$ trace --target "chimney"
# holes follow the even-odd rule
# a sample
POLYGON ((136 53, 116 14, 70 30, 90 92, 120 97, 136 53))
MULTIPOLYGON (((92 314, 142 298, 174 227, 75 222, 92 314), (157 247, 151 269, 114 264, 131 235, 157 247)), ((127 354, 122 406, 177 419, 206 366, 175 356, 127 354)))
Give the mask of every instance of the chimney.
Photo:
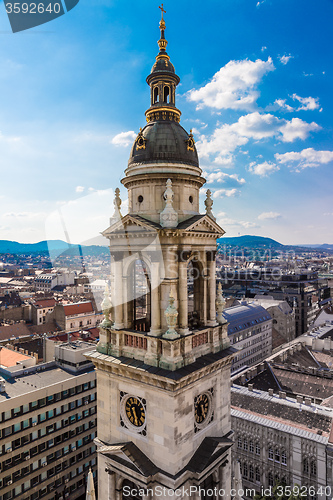
POLYGON ((279 391, 279 398, 282 399, 286 399, 286 392, 282 391, 279 391))
POLYGON ((268 391, 269 395, 272 396, 274 395, 274 390, 271 388, 269 388, 268 391))
POLYGON ((253 384, 248 384, 248 390, 252 392, 253 392, 253 384))

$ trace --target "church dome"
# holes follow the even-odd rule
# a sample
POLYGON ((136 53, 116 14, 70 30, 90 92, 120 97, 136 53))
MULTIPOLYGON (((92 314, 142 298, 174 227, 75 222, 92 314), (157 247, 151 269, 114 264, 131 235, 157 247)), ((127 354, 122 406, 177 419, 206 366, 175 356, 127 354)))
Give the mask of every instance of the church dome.
POLYGON ((140 132, 136 140, 133 145, 128 163, 129 168, 134 164, 165 163, 177 163, 191 165, 199 168, 199 161, 192 134, 188 134, 182 126, 175 121, 167 120, 162 119, 148 123, 140 132))
POLYGON ((175 69, 173 64, 169 60, 165 58, 163 59, 161 58, 156 61, 151 70, 151 74, 156 73, 171 73, 175 74, 175 69))

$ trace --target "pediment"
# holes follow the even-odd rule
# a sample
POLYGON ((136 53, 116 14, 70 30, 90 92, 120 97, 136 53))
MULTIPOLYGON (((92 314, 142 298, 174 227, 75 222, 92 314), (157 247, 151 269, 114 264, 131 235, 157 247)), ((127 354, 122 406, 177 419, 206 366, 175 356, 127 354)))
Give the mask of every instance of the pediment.
POLYGON ((104 455, 109 461, 121 464, 135 470, 146 477, 152 476, 158 472, 159 470, 149 458, 132 442, 127 442, 114 445, 101 446, 98 450, 98 452, 104 455))
POLYGON ((110 236, 112 234, 131 233, 142 232, 156 234, 160 227, 159 225, 144 218, 140 216, 128 214, 123 217, 115 221, 109 228, 102 232, 102 235, 106 237, 110 236))
POLYGON ((178 229, 182 229, 186 232, 203 232, 213 234, 211 233, 221 236, 226 233, 209 215, 204 215, 199 218, 195 216, 187 221, 185 221, 178 225, 178 229))

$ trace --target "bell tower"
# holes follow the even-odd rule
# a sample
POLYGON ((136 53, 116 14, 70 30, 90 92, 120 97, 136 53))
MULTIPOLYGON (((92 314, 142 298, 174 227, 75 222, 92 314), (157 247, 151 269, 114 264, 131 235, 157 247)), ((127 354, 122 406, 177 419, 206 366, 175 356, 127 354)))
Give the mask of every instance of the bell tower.
POLYGON ((216 316, 216 286, 215 271, 216 239, 225 233, 216 222, 212 212, 212 200, 208 189, 205 214, 199 213, 199 190, 205 183, 199 164, 194 138, 179 124, 181 113, 176 106, 176 87, 180 81, 166 51, 164 11, 162 3, 162 17, 160 24, 159 52, 147 81, 150 88, 150 106, 146 113, 146 123, 135 139, 122 183, 128 189, 129 213, 122 217, 119 188, 114 202, 115 212, 103 234, 110 242, 111 266, 111 291, 106 290, 102 307, 105 318, 100 327, 100 340, 96 351, 87 356, 94 362, 97 372, 98 412, 98 437, 96 441, 99 459, 99 500, 174 498, 186 498, 186 489, 190 498, 199 499, 199 488, 212 493, 203 497, 217 500, 228 497, 230 489, 230 448, 232 444, 230 413, 230 369, 233 353, 228 341, 227 326, 221 315, 216 316))

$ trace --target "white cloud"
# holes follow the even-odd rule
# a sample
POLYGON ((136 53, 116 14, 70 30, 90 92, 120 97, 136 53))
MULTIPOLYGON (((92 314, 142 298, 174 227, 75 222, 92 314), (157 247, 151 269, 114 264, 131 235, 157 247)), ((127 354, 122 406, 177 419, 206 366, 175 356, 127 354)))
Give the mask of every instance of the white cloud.
POLYGON ((281 218, 281 214, 276 212, 262 212, 258 217, 259 220, 275 220, 281 218))
POLYGON ((213 198, 233 197, 234 197, 240 194, 240 192, 238 189, 234 188, 232 189, 223 189, 215 190, 213 193, 213 198))
POLYGON ((117 146, 127 147, 128 146, 134 141, 137 136, 134 131, 128 131, 126 132, 122 132, 118 134, 112 138, 111 143, 117 146))
POLYGON ((217 72, 209 83, 197 90, 191 90, 188 94, 188 99, 198 103, 197 110, 205 106, 219 109, 252 110, 255 106, 256 101, 259 96, 259 92, 256 89, 260 81, 265 74, 275 69, 271 57, 266 61, 259 59, 255 61, 251 61, 247 59, 238 61, 233 60, 229 62, 217 72))
POLYGON ((290 121, 288 121, 280 127, 280 131, 282 135, 282 142, 292 142, 297 139, 302 139, 302 140, 306 139, 311 131, 317 131, 321 129, 319 125, 314 122, 310 123, 305 122, 298 118, 294 118, 290 121))
POLYGON ((319 167, 320 165, 327 164, 333 161, 333 151, 317 151, 312 148, 308 148, 298 152, 289 152, 282 154, 275 154, 275 160, 281 164, 284 164, 299 171, 299 170, 310 167, 319 167))
POLYGON ((266 46, 262 46, 261 48, 261 52, 263 52, 268 49, 267 48, 266 46))
POLYGON ((81 193, 83 192, 85 188, 82 186, 77 186, 75 190, 77 193, 81 193))
POLYGON ((279 170, 279 167, 275 164, 271 162, 266 161, 258 165, 256 162, 251 163, 249 167, 249 171, 254 174, 263 177, 265 177, 274 172, 279 170))
POLYGON ((226 158, 230 161, 230 154, 239 147, 248 143, 249 139, 260 140, 275 137, 284 142, 292 142, 297 139, 304 139, 308 137, 309 133, 321 129, 315 122, 308 123, 298 118, 294 118, 290 121, 278 118, 271 114, 262 114, 255 112, 240 117, 238 121, 232 124, 226 124, 216 129, 210 139, 202 135, 196 144, 198 152, 201 157, 205 157, 216 154, 214 162, 220 164, 224 163, 226 158))
POLYGON ((283 110, 289 112, 294 111, 294 108, 286 103, 286 99, 276 99, 274 102, 274 104, 283 110))
POLYGON ((208 184, 211 184, 215 182, 225 183, 226 182, 230 182, 239 185, 245 184, 245 182, 246 182, 244 178, 240 178, 239 179, 238 174, 228 174, 221 171, 216 171, 211 173, 203 172, 203 175, 206 179, 208 184))
POLYGON ((232 219, 228 217, 227 216, 225 212, 221 212, 217 214, 217 218, 218 224, 222 226, 231 226, 247 228, 256 228, 261 227, 256 224, 257 223, 246 221, 239 221, 232 219))
POLYGON ((302 110, 312 110, 319 109, 320 105, 319 104, 319 98, 307 97, 303 98, 294 93, 292 96, 293 99, 298 101, 302 104, 301 105, 297 110, 297 111, 302 110))
POLYGON ((280 56, 279 57, 280 62, 284 65, 286 65, 293 56, 289 54, 290 55, 286 55, 280 56))

